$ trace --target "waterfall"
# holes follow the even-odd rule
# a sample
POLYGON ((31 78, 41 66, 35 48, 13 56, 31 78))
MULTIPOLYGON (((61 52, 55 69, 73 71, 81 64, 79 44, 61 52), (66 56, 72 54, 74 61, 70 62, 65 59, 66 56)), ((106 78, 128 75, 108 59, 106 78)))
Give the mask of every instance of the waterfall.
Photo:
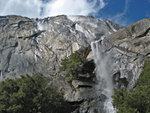
POLYGON ((27 60, 26 62, 26 67, 25 71, 26 75, 28 73, 28 69, 29 65, 27 60))
POLYGON ((115 111, 112 104, 112 100, 111 96, 113 95, 113 85, 112 78, 110 74, 111 70, 111 64, 110 66, 111 59, 110 55, 106 53, 104 49, 103 42, 104 41, 101 40, 93 42, 92 41, 91 46, 93 54, 93 58, 96 65, 96 76, 99 84, 98 85, 99 89, 103 90, 102 91, 101 94, 104 94, 107 98, 104 103, 104 108, 103 108, 105 113, 115 113, 115 111))
POLYGON ((1 70, 0 73, 1 78, 0 76, 1 79, 0 80, 3 81, 3 74, 1 70))
POLYGON ((34 59, 35 63, 37 63, 37 59, 38 61, 37 56, 38 53, 37 50, 35 45, 34 52, 34 59))

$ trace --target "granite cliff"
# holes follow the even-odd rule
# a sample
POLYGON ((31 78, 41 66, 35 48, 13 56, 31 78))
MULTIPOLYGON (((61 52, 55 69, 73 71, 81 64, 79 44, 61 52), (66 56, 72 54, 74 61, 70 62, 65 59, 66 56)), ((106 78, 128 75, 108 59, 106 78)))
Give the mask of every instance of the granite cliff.
POLYGON ((62 16, 43 18, 45 19, 32 19, 24 17, 16 16, 1 16, 0 19, 0 59, 0 65, 1 79, 8 77, 15 78, 19 75, 24 74, 31 74, 40 73, 46 75, 46 76, 51 75, 56 75, 57 71, 61 59, 67 57, 72 53, 80 48, 89 46, 91 41, 98 39, 102 36, 107 35, 119 29, 119 26, 108 21, 102 21, 98 19, 95 19, 91 17, 77 16, 66 16, 62 15, 62 16))
MULTIPOLYGON (((69 102, 73 104, 78 104, 81 106, 73 113, 104 113, 103 108, 103 103, 106 98, 106 95, 101 93, 101 88, 96 76, 91 75, 91 71, 95 73, 96 68, 92 59, 94 59, 92 53, 94 52, 90 49, 91 42, 97 43, 97 44, 103 46, 100 49, 104 55, 109 56, 109 65, 105 67, 110 71, 110 76, 113 80, 113 87, 120 89, 129 89, 134 87, 136 81, 140 75, 143 67, 144 60, 150 57, 150 19, 144 19, 137 22, 127 27, 123 28, 116 24, 115 24, 108 20, 103 21, 92 17, 76 16, 70 16, 60 15, 62 16, 50 17, 42 19, 32 19, 24 17, 18 16, 0 16, 0 63, 1 81, 8 77, 11 78, 16 78, 23 74, 27 74, 32 75, 36 73, 40 73, 46 76, 52 76, 51 84, 57 86, 59 90, 64 92, 64 98, 69 102), (79 76, 83 79, 75 79, 68 83, 65 78, 64 73, 59 71, 59 67, 62 59, 69 57, 69 56, 76 51, 79 51, 81 54, 88 50, 86 65, 89 65, 86 70, 91 70, 84 73, 79 73, 79 76)), ((97 48, 94 45, 93 48, 97 48)))

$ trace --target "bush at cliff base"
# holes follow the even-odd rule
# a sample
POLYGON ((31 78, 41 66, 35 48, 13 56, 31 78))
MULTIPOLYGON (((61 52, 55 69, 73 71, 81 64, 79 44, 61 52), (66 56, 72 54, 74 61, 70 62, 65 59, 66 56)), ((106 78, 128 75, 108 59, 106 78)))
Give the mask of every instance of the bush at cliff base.
POLYGON ((146 61, 144 65, 143 71, 142 72, 138 80, 137 80, 135 88, 131 90, 116 90, 114 91, 113 102, 114 107, 118 108, 117 109, 117 113, 150 113, 150 61, 146 61))
POLYGON ((27 75, 15 80, 10 79, 6 79, 6 80, 0 83, 0 113, 70 113, 71 107, 70 105, 63 100, 62 94, 57 92, 56 88, 52 86, 48 86, 48 78, 45 77, 39 74, 37 74, 32 77, 27 75))

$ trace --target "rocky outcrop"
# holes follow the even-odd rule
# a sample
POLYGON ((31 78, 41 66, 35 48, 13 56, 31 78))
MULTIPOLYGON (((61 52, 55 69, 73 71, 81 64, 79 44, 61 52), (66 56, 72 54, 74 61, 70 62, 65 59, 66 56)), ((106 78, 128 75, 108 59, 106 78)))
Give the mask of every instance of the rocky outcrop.
POLYGON ((54 85, 54 86, 58 87, 59 91, 63 92, 65 100, 73 105, 75 105, 80 106, 72 113, 85 113, 87 112, 92 113, 96 113, 94 112, 100 113, 104 111, 102 111, 103 105, 103 103, 106 98, 106 96, 102 94, 101 95, 101 90, 98 86, 96 79, 87 80, 87 79, 84 75, 84 82, 83 79, 75 79, 70 83, 69 83, 64 79, 66 78, 60 75, 58 75, 51 78, 51 80, 50 85, 54 85))
POLYGON ((105 50, 106 51, 111 53, 112 61, 112 71, 115 83, 116 83, 116 87, 121 88, 133 88, 135 84, 136 81, 141 73, 143 66, 144 61, 145 59, 150 57, 150 19, 143 19, 133 24, 114 33, 106 38, 105 38, 104 42, 105 50))
POLYGON ((15 78, 23 74, 28 74, 32 75, 36 73, 40 73, 47 76, 50 75, 54 75, 58 72, 58 68, 60 64, 61 59, 65 58, 75 51, 82 47, 88 47, 91 41, 98 39, 102 36, 107 35, 115 31, 117 25, 107 24, 111 22, 106 22, 101 20, 90 17, 78 16, 69 16, 61 15, 63 16, 50 17, 43 19, 32 19, 24 17, 18 16, 0 16, 0 44, 1 42, 0 49, 0 70, 1 80, 2 80, 8 77, 15 78))
MULTIPOLYGON (((111 75, 113 79, 114 84, 114 88, 115 87, 119 89, 129 89, 134 88, 136 80, 137 80, 140 75, 143 68, 144 60, 150 58, 150 53, 149 55, 150 49, 150 38, 149 31, 150 23, 150 19, 144 19, 133 24, 116 32, 111 35, 99 40, 98 43, 102 44, 103 48, 101 48, 105 54, 109 55, 108 59, 109 57, 111 59, 109 63, 110 63, 108 68, 111 69, 111 75)), ((74 97, 80 97, 81 100, 84 100, 81 105, 80 108, 75 111, 75 113, 88 113, 86 112, 93 113, 105 113, 102 110, 104 106, 103 105, 104 100, 105 101, 106 97, 107 96, 103 95, 100 87, 99 84, 95 82, 94 84, 86 83, 80 81, 75 81, 71 84, 77 89, 73 92, 69 93, 70 94, 66 96, 69 98, 72 98, 74 102, 77 101, 74 97), (87 93, 87 98, 84 94, 83 95, 81 90, 87 93), (87 85, 87 90, 85 91, 84 90, 87 85), (95 93, 91 95, 91 92, 95 93), (91 89, 88 91, 89 87, 91 89), (75 95, 76 93, 80 95, 75 95), (80 93, 77 92, 79 91, 80 93)), ((89 55, 87 55, 91 58, 93 56, 89 55)))
POLYGON ((100 89, 96 88, 96 80, 95 75, 91 77, 91 73, 94 71, 95 66, 93 62, 90 57, 83 67, 82 73, 79 74, 80 80, 73 80, 72 83, 69 83, 65 80, 64 75, 59 75, 64 73, 59 71, 59 67, 61 60, 68 56, 72 53, 80 49, 80 53, 85 55, 85 58, 89 52, 90 43, 95 40, 97 40, 104 36, 109 35, 114 32, 120 28, 120 26, 116 24, 113 24, 109 21, 104 21, 90 17, 78 16, 65 16, 65 15, 54 17, 50 17, 43 19, 32 19, 13 15, 15 16, 1 16, 0 19, 0 69, 1 81, 8 77, 10 78, 14 78, 18 77, 23 74, 27 74, 32 75, 36 73, 40 73, 46 76, 53 75, 58 75, 52 77, 50 84, 57 86, 59 90, 64 92, 64 97, 68 102, 78 104, 84 104, 80 108, 75 111, 83 112, 93 111, 93 106, 95 110, 99 107, 94 107, 96 103, 100 104, 103 96, 99 96, 100 92, 100 89), (86 47, 88 50, 87 52, 83 52, 86 47))
POLYGON ((123 29, 119 30, 121 27, 107 20, 104 21, 90 17, 78 16, 70 16, 60 15, 62 16, 50 17, 43 19, 33 19, 17 16, 0 16, 0 69, 1 81, 8 77, 13 78, 18 77, 23 74, 28 74, 32 75, 36 73, 40 73, 46 76, 53 75, 58 75, 52 77, 50 84, 57 86, 59 90, 64 92, 64 96, 67 101, 71 103, 77 103, 81 106, 73 113, 100 113, 103 106, 102 102, 106 99, 105 95, 101 94, 101 90, 95 76, 91 75, 95 70, 95 66, 92 59, 92 52, 88 51, 87 53, 82 50, 82 48, 88 48, 91 42, 98 40, 103 46, 103 52, 110 55, 111 63, 108 68, 111 69, 111 73, 115 86, 115 87, 123 89, 124 88, 133 88, 142 70, 144 60, 150 57, 150 19, 145 19, 137 22, 123 29), (60 65, 61 59, 65 58, 75 51, 80 50, 81 54, 87 55, 87 61, 83 66, 82 73, 78 74, 80 79, 73 80, 69 84, 65 79, 63 73, 58 70, 60 65))

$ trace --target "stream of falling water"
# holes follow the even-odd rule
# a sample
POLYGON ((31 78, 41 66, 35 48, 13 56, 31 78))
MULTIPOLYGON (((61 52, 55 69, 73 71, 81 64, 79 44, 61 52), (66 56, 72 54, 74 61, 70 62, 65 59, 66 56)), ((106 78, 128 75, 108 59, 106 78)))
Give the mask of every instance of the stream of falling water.
POLYGON ((1 70, 0 73, 0 80, 3 81, 3 74, 1 70))
POLYGON ((104 108, 103 108, 105 113, 116 113, 114 109, 112 104, 112 100, 111 96, 113 95, 113 86, 112 77, 110 76, 111 66, 110 64, 109 66, 109 62, 111 58, 110 59, 110 55, 106 54, 104 51, 103 45, 102 44, 102 40, 100 40, 98 41, 92 42, 91 45, 92 50, 95 64, 96 64, 96 73, 97 79, 99 83, 100 84, 98 84, 101 90, 102 90, 102 94, 104 94, 107 98, 104 103, 104 108))

